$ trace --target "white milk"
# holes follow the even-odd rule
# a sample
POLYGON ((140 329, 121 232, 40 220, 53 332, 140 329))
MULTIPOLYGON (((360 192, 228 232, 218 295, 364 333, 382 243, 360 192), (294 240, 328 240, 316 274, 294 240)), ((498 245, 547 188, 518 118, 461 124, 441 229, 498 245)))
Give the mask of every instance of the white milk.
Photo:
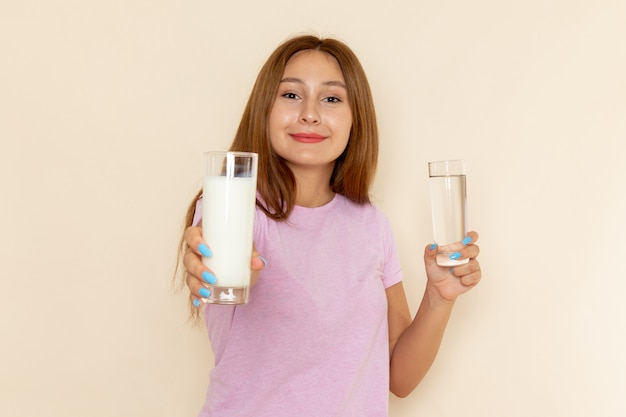
POLYGON ((203 216, 202 221, 203 237, 213 253, 210 258, 203 258, 203 262, 212 270, 217 279, 216 286, 223 287, 239 288, 249 286, 251 256, 253 243, 253 229, 254 211, 256 196, 256 186, 254 178, 213 176, 215 177, 205 177, 203 192, 203 216))
POLYGON ((450 245, 463 240, 467 232, 466 199, 466 178, 463 174, 459 176, 452 176, 430 177, 429 179, 432 210, 433 232, 435 241, 439 246, 437 261, 438 264, 444 266, 453 266, 467 263, 468 259, 459 261, 449 259, 450 254, 462 248, 462 244, 450 245))

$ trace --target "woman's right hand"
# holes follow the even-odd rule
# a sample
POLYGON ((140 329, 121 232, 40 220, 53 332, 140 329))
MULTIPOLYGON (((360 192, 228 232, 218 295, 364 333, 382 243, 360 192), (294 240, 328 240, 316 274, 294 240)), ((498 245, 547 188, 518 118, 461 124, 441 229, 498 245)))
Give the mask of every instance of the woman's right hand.
MULTIPOLYGON (((202 227, 192 226, 186 229, 184 233, 184 239, 187 245, 187 249, 183 258, 183 264, 187 273, 186 283, 190 291, 190 299, 194 306, 198 307, 202 304, 202 300, 210 295, 210 290, 206 287, 216 284, 219 280, 206 265, 202 262, 202 256, 210 257, 212 254, 208 245, 202 238, 202 227)), ((266 264, 265 259, 253 248, 250 267, 251 271, 251 278, 250 289, 254 286, 258 280, 261 270, 263 270, 266 264)))
POLYGON ((207 284, 215 284, 217 280, 210 269, 207 268, 202 261, 202 256, 211 256, 211 252, 208 246, 202 239, 202 228, 193 226, 187 228, 184 234, 184 238, 187 245, 187 249, 183 258, 183 263, 184 267, 187 272, 186 283, 190 291, 190 299, 194 306, 199 307, 203 298, 207 298, 210 294, 209 288, 205 288, 207 284))

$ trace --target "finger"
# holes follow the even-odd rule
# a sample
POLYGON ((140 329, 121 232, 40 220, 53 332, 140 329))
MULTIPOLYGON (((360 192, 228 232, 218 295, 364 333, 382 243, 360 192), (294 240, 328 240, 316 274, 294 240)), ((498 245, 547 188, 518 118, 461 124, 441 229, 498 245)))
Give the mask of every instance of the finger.
POLYGON ((438 250, 438 245, 435 243, 428 245, 425 247, 424 254, 424 259, 425 265, 429 265, 436 264, 436 258, 438 250))
POLYGON ((255 244, 253 242, 253 248, 251 260, 251 270, 254 272, 258 272, 264 269, 267 265, 267 261, 264 257, 260 255, 256 248, 255 244))
POLYGON ((210 302, 212 287, 208 288, 203 285, 199 283, 200 281, 193 277, 189 279, 188 284, 190 289, 190 293, 189 297, 194 307, 198 308, 202 305, 210 302))
POLYGON ((210 296, 210 289, 206 288, 206 284, 199 278, 190 274, 187 277, 186 282, 188 287, 190 291, 190 297, 192 301, 196 299, 201 300, 210 296))
POLYGON ((479 262, 472 258, 467 264, 455 267, 450 269, 450 273, 455 276, 459 278, 464 285, 476 285, 480 280, 482 275, 479 262))
POLYGON ((204 241, 202 237, 202 231, 201 227, 193 226, 187 228, 184 233, 184 238, 185 242, 196 254, 201 255, 209 258, 212 254, 210 249, 204 241))
POLYGON ((251 261, 251 270, 254 272, 259 272, 263 270, 266 267, 267 263, 266 259, 257 253, 253 253, 251 261))
POLYGON ((466 286, 474 286, 480 282, 482 275, 481 271, 479 270, 472 273, 465 275, 463 275, 460 279, 462 284, 466 286))
POLYGON ((195 252, 190 248, 188 248, 183 257, 183 264, 188 274, 198 279, 202 284, 202 280, 206 284, 212 285, 216 283, 217 279, 210 269, 206 267, 206 266, 202 261, 201 255, 200 255, 195 252))
POLYGON ((476 258, 480 253, 480 249, 477 245, 471 244, 470 245, 458 250, 451 255, 451 259, 459 260, 470 259, 476 258))
POLYGON ((475 243, 479 238, 479 237, 478 233, 474 231, 470 231, 463 240, 463 244, 467 245, 471 245, 475 243))
POLYGON ((464 258, 468 258, 472 259, 478 257, 478 256, 480 252, 480 247, 477 245, 472 244, 461 250, 461 252, 464 258))
POLYGON ((450 268, 450 272, 454 275, 458 277, 468 274, 470 274, 480 269, 479 262, 475 259, 469 259, 467 263, 450 268))

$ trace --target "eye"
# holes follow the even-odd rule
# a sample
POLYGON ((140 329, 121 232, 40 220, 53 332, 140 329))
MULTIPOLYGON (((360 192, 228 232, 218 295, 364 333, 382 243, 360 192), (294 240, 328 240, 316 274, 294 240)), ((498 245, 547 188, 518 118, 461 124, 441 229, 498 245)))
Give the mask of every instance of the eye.
POLYGON ((283 93, 281 96, 285 98, 295 100, 300 98, 296 93, 290 92, 285 92, 287 93, 283 93))
POLYGON ((324 102, 335 103, 339 103, 343 101, 339 98, 335 96, 330 96, 323 99, 324 102))

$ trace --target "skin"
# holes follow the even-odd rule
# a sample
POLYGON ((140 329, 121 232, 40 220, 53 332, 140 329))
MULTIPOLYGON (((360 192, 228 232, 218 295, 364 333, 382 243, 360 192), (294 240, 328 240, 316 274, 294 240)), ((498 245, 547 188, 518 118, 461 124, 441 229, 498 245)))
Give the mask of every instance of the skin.
POLYGON ((352 124, 352 112, 347 100, 347 91, 341 69, 335 58, 318 51, 302 51, 293 56, 286 66, 269 119, 271 146, 284 159, 296 177, 297 185, 296 205, 314 207, 325 204, 333 198, 329 183, 335 161, 346 148, 352 124))
MULTIPOLYGON (((333 57, 318 51, 304 51, 297 54, 288 62, 270 117, 270 141, 277 153, 286 159, 296 178, 297 186, 296 206, 319 207, 329 202, 335 196, 328 185, 335 161, 346 147, 352 122, 351 111, 346 99, 345 81, 337 62, 333 57)), ((437 248, 425 247, 424 260, 428 280, 418 312, 412 319, 402 282, 387 289, 390 363, 390 391, 400 397, 405 397, 418 385, 434 361, 453 307, 457 297, 473 288, 481 279, 480 265, 476 259, 479 253, 477 232, 469 232, 471 242, 460 250, 461 259, 471 259, 468 263, 452 269, 436 265, 437 248)), ((201 276, 204 271, 210 271, 202 262, 198 246, 203 242, 200 227, 189 227, 183 236, 189 247, 183 259, 184 266, 190 274, 187 283, 193 299, 201 299, 198 290, 204 286, 201 276)), ((251 286, 255 285, 265 265, 254 248, 251 263, 251 286)))

